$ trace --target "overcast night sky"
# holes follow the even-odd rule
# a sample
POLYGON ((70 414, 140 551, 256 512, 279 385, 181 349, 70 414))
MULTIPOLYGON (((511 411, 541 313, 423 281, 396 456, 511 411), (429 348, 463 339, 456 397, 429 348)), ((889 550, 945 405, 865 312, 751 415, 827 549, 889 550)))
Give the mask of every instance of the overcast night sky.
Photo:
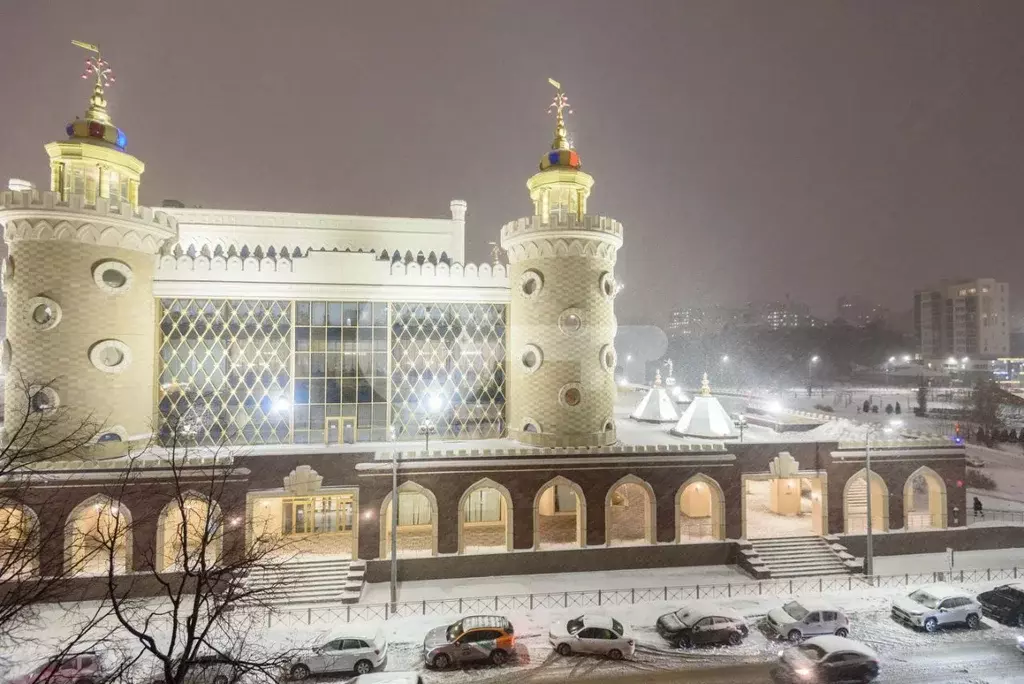
POLYGON ((618 272, 627 287, 617 310, 627 320, 661 316, 671 305, 783 298, 787 292, 830 319, 839 294, 862 294, 895 308, 910 308, 913 289, 945 276, 990 276, 1010 281, 1015 311, 1024 308, 1024 278, 1020 271, 1024 201, 1024 40, 1024 2, 622 1, 267 1, 159 0, 79 3, 0 0, 1 178, 20 177, 46 184, 45 142, 63 138, 64 124, 84 112, 90 87, 79 79, 84 54, 69 41, 100 42, 118 80, 108 94, 114 121, 129 134, 129 151, 146 162, 141 199, 153 205, 168 197, 207 207, 383 215, 446 216, 451 198, 467 199, 470 260, 483 261, 502 223, 530 212, 525 183, 552 139, 549 76, 561 80, 575 110, 568 123, 585 169, 597 179, 589 209, 622 220, 626 231, 618 272))

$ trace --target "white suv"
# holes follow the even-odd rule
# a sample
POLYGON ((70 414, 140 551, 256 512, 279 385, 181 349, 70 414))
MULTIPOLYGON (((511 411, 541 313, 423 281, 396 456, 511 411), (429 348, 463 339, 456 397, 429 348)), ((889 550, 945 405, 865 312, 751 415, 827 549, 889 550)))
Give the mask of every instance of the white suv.
POLYGON ((339 634, 335 634, 330 640, 320 646, 297 653, 286 666, 286 672, 292 680, 303 680, 313 674, 341 672, 355 672, 360 675, 365 675, 386 665, 387 659, 388 643, 386 637, 379 630, 375 635, 353 628, 339 634))
POLYGON ((929 632, 934 632, 941 626, 956 624, 965 624, 968 628, 975 629, 981 624, 982 606, 972 595, 959 588, 943 584, 934 584, 921 587, 911 593, 907 597, 895 599, 890 616, 895 620, 912 628, 922 628, 929 632))

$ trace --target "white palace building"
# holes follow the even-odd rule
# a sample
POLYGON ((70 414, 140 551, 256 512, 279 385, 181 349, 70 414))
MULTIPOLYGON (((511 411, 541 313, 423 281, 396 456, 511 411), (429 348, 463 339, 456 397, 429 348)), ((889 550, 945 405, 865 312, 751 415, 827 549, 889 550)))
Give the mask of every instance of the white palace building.
MULTIPOLYGON (((762 495, 772 514, 802 521, 773 528, 813 537, 864 528, 864 448, 802 439, 795 433, 758 440, 755 425, 741 442, 727 425, 717 438, 627 418, 641 396, 620 395, 616 382, 615 262, 624 234, 618 221, 587 212, 593 182, 565 137, 565 95, 558 89, 554 140, 526 184, 531 213, 500 228, 507 264, 464 264, 467 202, 453 199, 446 218, 394 218, 174 207, 150 208, 139 203, 144 163, 127 152, 127 137, 113 122, 107 107, 103 63, 97 56, 93 91, 86 114, 67 125, 65 138, 44 146, 50 162, 47 190, 16 180, 0 196, 0 220, 8 250, 1 283, 7 300, 5 413, 8 417, 63 407, 100 417, 96 452, 108 460, 147 443, 231 447, 243 503, 211 502, 249 535, 258 520, 311 554, 327 550, 372 562, 388 556, 392 459, 399 456, 399 553, 411 559, 404 576, 514 572, 591 567, 735 562, 762 495), (459 568, 424 565, 435 557, 487 553, 493 561, 459 568), (515 554, 521 550, 568 551, 585 555, 515 554), (420 450, 425 431, 432 436, 430 452, 420 450)), ((876 457, 876 525, 888 529, 963 525, 963 447, 920 441, 876 457)), ((159 512, 166 502, 151 489, 110 494, 117 468, 89 461, 48 465, 79 483, 61 495, 67 506, 9 503, 23 515, 85 537, 107 517, 159 512)), ((122 566, 134 568, 165 535, 166 515, 153 515, 153 526, 126 545, 122 566)), ((39 551, 43 565, 69 561, 55 541, 39 551)), ((699 401, 712 405, 706 386, 699 401)))

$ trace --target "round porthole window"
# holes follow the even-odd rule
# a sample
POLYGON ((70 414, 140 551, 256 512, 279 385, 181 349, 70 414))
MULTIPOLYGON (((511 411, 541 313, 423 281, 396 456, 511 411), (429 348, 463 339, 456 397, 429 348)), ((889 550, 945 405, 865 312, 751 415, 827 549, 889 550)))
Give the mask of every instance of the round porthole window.
POLYGON ((120 261, 108 260, 96 264, 93 268, 93 276, 95 284, 107 293, 120 294, 125 292, 130 288, 133 278, 132 269, 126 264, 120 261))
POLYGON ((602 294, 607 298, 612 298, 616 295, 617 285, 613 275, 609 272, 603 272, 599 278, 599 287, 602 294))
POLYGON ((46 386, 34 386, 30 388, 29 397, 31 412, 38 413, 54 410, 59 407, 60 403, 59 395, 53 388, 46 386))
POLYGON ((530 418, 525 418, 523 422, 522 432, 527 433, 537 433, 541 432, 539 424, 534 420, 530 418))
POLYGON ((102 340, 93 345, 89 352, 90 361, 98 370, 108 373, 119 373, 125 370, 131 361, 131 352, 129 347, 119 340, 102 340))
POLYGON ((520 277, 519 285, 521 294, 527 298, 532 298, 537 296, 543 288, 543 275, 538 271, 530 269, 524 272, 520 277))
POLYGON ((38 330, 48 330, 57 326, 61 320, 62 312, 61 308, 55 301, 48 297, 42 296, 38 296, 29 299, 26 303, 26 313, 32 326, 38 330))
POLYGON ((563 334, 571 336, 579 333, 582 329, 584 324, 582 311, 575 308, 571 308, 563 311, 558 318, 558 325, 563 334))
POLYGON ((581 386, 577 383, 568 383, 561 388, 559 394, 559 400, 561 404, 570 407, 576 407, 580 405, 582 398, 581 386))
POLYGON ((615 428, 614 421, 611 419, 607 419, 604 425, 604 431, 607 432, 613 431, 615 428))
POLYGON ((540 348, 533 344, 527 344, 524 348, 520 357, 521 366, 527 374, 532 373, 539 369, 543 361, 543 354, 540 348))
POLYGON ((95 438, 95 443, 117 443, 127 441, 127 431, 122 425, 114 425, 103 429, 95 438))
POLYGON ((613 372, 616 366, 617 360, 617 355, 613 346, 611 345, 604 345, 600 350, 600 361, 603 368, 609 372, 613 372))

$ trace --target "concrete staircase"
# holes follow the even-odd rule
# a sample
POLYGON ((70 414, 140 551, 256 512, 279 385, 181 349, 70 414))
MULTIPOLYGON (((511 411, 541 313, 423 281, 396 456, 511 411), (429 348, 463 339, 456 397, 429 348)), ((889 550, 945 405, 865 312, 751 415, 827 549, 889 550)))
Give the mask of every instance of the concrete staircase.
POLYGON ((329 603, 357 603, 360 597, 364 580, 365 562, 341 557, 302 555, 265 567, 254 569, 247 579, 248 587, 269 590, 261 596, 263 600, 277 607, 329 603))
POLYGON ((776 579, 844 575, 861 570, 861 562, 848 553, 835 537, 807 536, 751 540, 742 543, 740 565, 757 579, 776 579))

